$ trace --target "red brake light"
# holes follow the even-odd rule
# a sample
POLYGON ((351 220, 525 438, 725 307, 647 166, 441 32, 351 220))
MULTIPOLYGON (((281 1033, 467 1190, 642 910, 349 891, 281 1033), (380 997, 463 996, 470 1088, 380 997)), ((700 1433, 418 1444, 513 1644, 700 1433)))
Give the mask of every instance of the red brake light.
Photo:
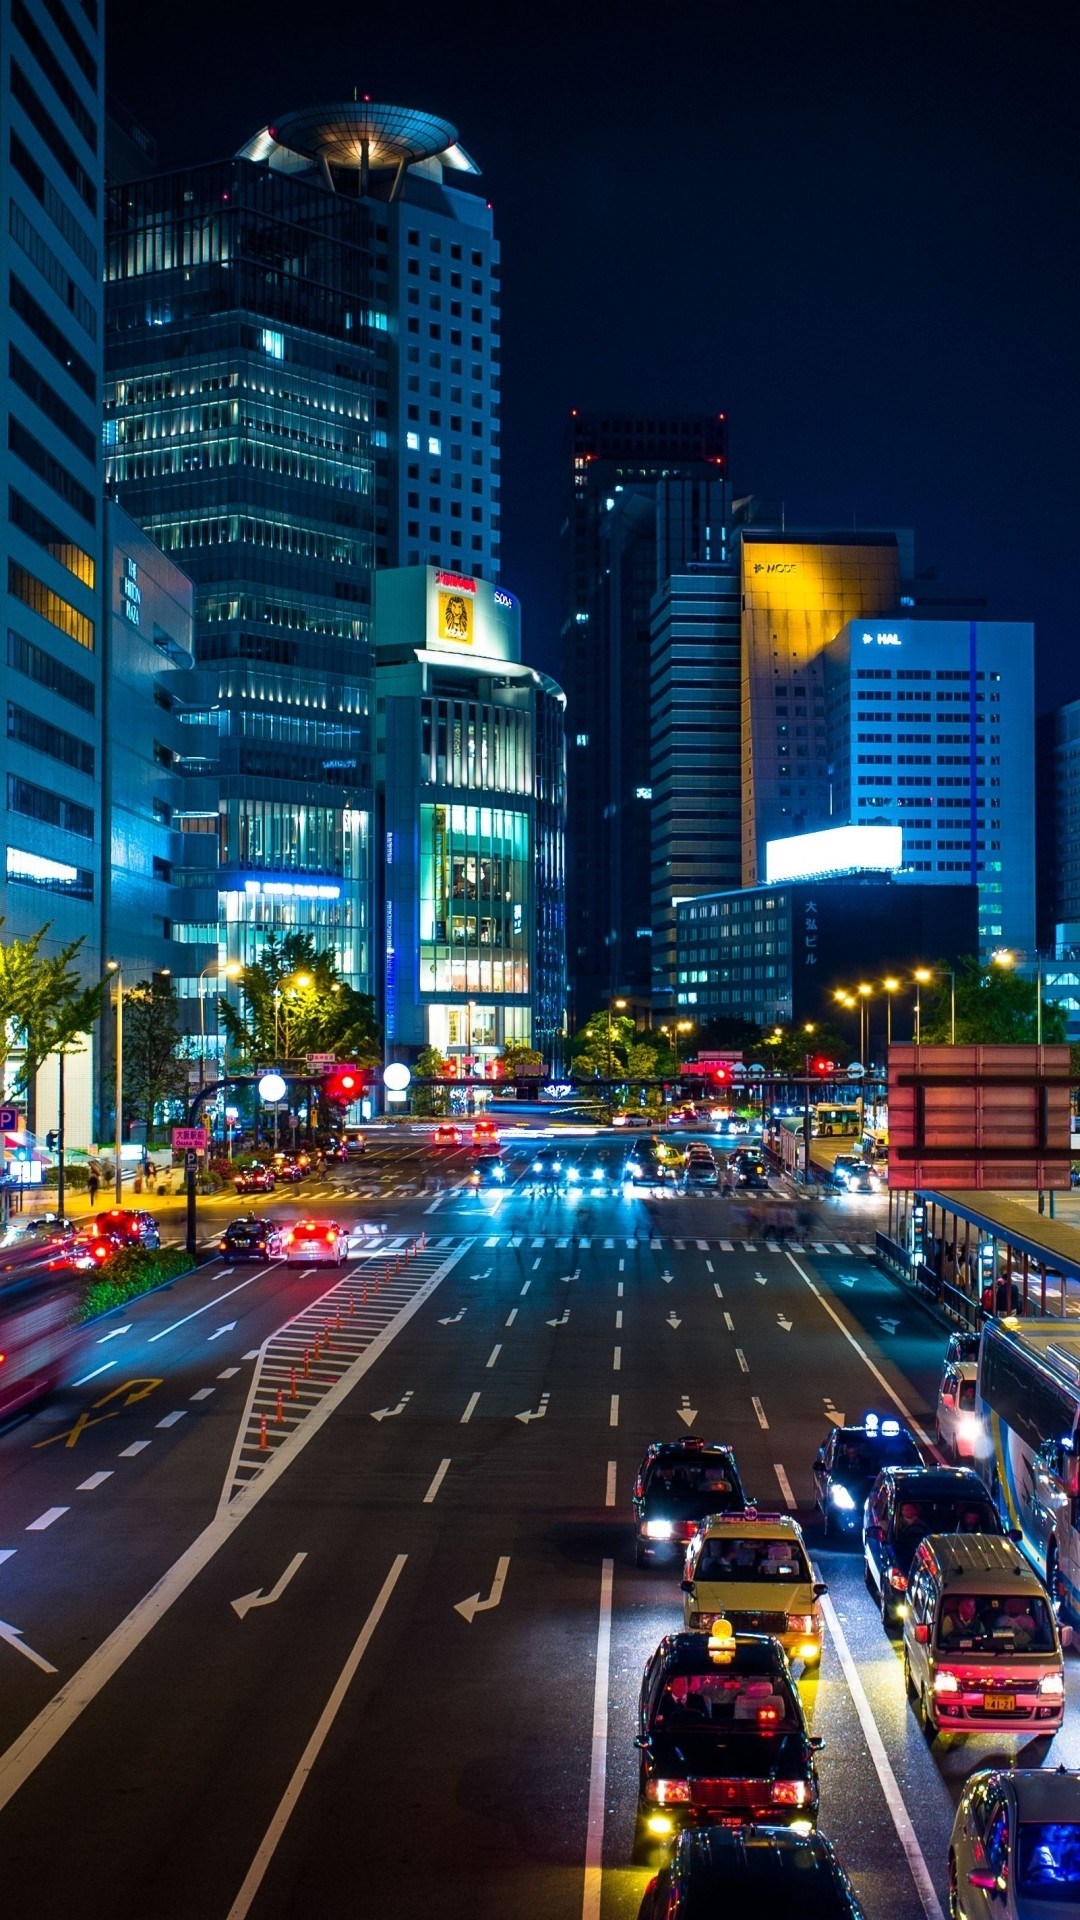
POLYGON ((94 1257, 101 1259, 107 1257, 109 1249, 106 1243, 96 1243, 92 1250, 94 1257))
POLYGON ((780 1718, 778 1709, 771 1706, 763 1706, 757 1709, 756 1719, 760 1724, 769 1725, 776 1724, 780 1718))
POLYGON ((328 1244, 333 1244, 337 1235, 332 1231, 328 1231, 325 1236, 328 1244))

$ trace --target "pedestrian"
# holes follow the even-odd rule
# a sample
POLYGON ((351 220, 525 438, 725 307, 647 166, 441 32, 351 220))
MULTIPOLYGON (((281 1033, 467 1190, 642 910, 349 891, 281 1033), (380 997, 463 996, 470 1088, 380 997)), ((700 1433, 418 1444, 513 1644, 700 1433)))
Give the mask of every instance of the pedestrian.
POLYGON ((99 1173, 92 1166, 88 1175, 87 1187, 89 1199, 89 1208, 91 1212, 95 1209, 100 1183, 99 1173))

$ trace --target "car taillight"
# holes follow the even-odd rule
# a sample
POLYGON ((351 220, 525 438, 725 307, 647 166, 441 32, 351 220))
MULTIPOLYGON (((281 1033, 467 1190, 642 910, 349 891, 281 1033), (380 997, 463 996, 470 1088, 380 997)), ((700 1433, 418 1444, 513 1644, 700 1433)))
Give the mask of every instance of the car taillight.
POLYGON ((898 1591, 903 1592, 907 1590, 908 1582, 907 1577, 896 1568, 889 1568, 888 1579, 891 1586, 898 1591))
POLYGON ((787 1618, 787 1631, 795 1633, 810 1633, 814 1631, 815 1623, 813 1615, 800 1613, 796 1614, 788 1613, 787 1618))
POLYGON ((691 1796, 690 1783, 686 1780, 653 1779, 648 1781, 646 1787, 646 1798, 661 1805, 669 1805, 675 1803, 689 1803, 691 1796))
POLYGON ((93 1257, 103 1260, 108 1256, 109 1248, 107 1244, 103 1243, 98 1243, 92 1248, 93 1257))
POLYGON ((779 1805, 801 1806, 807 1804, 810 1798, 810 1788, 804 1780, 776 1780, 771 1783, 770 1796, 773 1803, 779 1805))
POLYGON ((934 1675, 933 1686, 935 1694, 954 1694, 960 1691, 960 1679, 952 1670, 940 1669, 934 1675))
POLYGON ((327 1243, 332 1245, 335 1242, 336 1236, 333 1231, 328 1231, 325 1236, 327 1243))

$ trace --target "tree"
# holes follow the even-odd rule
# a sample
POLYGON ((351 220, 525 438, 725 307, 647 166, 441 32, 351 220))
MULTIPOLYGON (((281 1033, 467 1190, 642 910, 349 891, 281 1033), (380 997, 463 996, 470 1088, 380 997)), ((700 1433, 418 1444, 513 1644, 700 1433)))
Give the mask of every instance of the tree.
MULTIPOLYGON (((416 1114, 432 1116, 445 1113, 449 1106, 449 1092, 441 1087, 415 1087, 411 1106, 416 1114)), ((431 1045, 421 1050, 416 1061, 416 1074, 423 1079, 439 1080, 448 1078, 449 1063, 445 1055, 431 1045)))
POLYGON ((16 938, 0 943, 0 1080, 6 1079, 6 1070, 13 1052, 21 1052, 21 1060, 14 1082, 16 1090, 30 1094, 42 1063, 57 1049, 55 1034, 69 1027, 72 1007, 77 1000, 88 1025, 99 1015, 104 987, 86 988, 75 963, 84 942, 81 938, 62 947, 55 955, 42 956, 39 950, 51 927, 49 922, 26 940, 16 938))
MULTIPOLYGON (((955 1040, 958 1045, 1036 1044, 1038 1030, 1038 993, 1036 984, 1018 974, 1013 968, 967 957, 955 969, 955 1040)), ((952 989, 947 966, 933 967, 934 981, 922 990, 920 1031, 922 1044, 948 1044, 952 1038, 952 989)), ((1065 1010, 1044 1000, 1042 1008, 1042 1038, 1045 1044, 1064 1042, 1066 1032, 1065 1010)))
POLYGON ((44 1060, 56 1054, 58 1065, 57 1139, 57 1212, 62 1217, 65 1211, 65 1142, 66 1126, 65 1103, 65 1065, 67 1056, 85 1051, 86 1037, 103 1010, 108 982, 102 981, 86 987, 68 986, 61 991, 58 984, 49 1017, 47 1031, 37 1033, 36 1044, 44 1060))
POLYGON ((312 937, 300 933, 268 939, 261 960, 246 967, 241 980, 242 1011, 222 997, 218 1007, 230 1048, 243 1064, 286 1066, 303 1062, 310 1053, 332 1053, 336 1059, 373 1067, 381 1059, 381 1039, 372 998, 342 980, 336 957, 331 950, 316 951, 312 937))
POLYGON ((125 1108, 134 1110, 135 1117, 145 1123, 146 1141, 150 1141, 156 1109, 166 1100, 181 1097, 186 1089, 186 1067, 180 1056, 179 1004, 168 980, 158 974, 152 982, 143 980, 124 993, 123 1097, 125 1108))
POLYGON ((615 1080, 625 1075, 629 1049, 634 1043, 636 1030, 633 1018, 601 1010, 594 1013, 571 1041, 571 1071, 578 1077, 596 1077, 615 1080))
POLYGON ((520 1041, 508 1041, 504 1045, 498 1061, 501 1077, 505 1080, 539 1077, 543 1073, 544 1063, 542 1053, 520 1041))

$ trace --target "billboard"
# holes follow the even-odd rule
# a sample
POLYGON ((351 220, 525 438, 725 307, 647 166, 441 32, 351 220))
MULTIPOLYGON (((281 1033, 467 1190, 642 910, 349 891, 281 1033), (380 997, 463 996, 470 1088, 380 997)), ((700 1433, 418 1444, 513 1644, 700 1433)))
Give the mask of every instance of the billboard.
POLYGON ((859 870, 898 871, 902 864, 902 829, 899 825, 879 824, 853 824, 770 840, 766 844, 766 885, 859 870))
POLYGON ((889 1188, 959 1190, 1068 1188, 1070 1184, 1070 1048, 1064 1045, 923 1046, 909 1044, 890 1046, 888 1064, 889 1188))

